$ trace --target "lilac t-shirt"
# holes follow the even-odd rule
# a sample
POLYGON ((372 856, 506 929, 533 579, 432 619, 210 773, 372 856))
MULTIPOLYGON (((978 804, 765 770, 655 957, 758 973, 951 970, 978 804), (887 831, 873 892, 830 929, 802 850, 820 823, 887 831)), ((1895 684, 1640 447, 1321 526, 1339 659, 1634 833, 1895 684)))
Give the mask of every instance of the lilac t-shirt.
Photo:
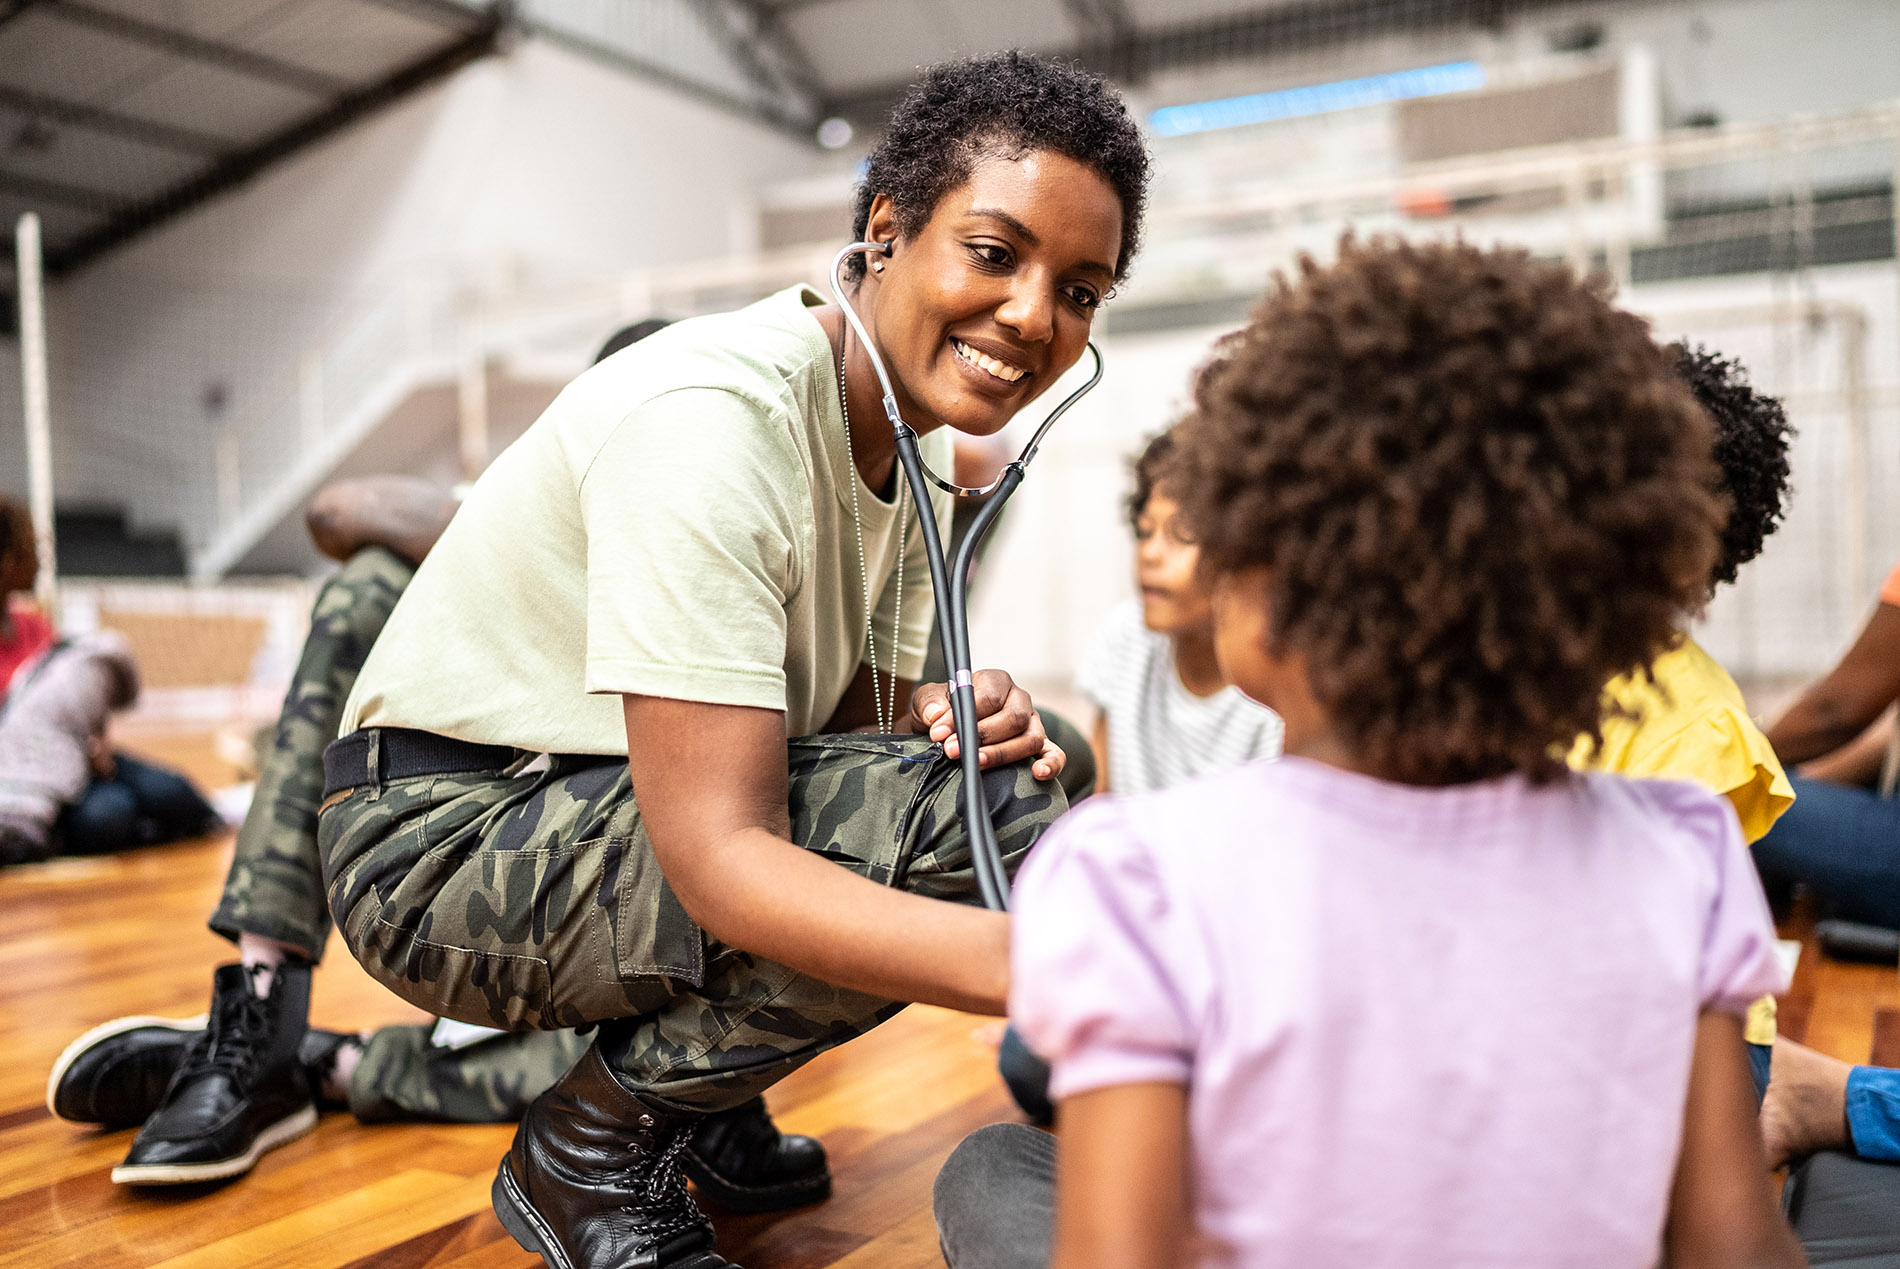
POLYGON ((1010 1013, 1031 1048, 1052 1062, 1055 1099, 1106 1086, 1153 1081, 1188 1083, 1194 1203, 1211 1264, 1242 1266, 1566 1266, 1645 1269, 1657 1262, 1699 1011, 1742 1012, 1752 998, 1786 989, 1769 915, 1733 813, 1720 799, 1691 785, 1574 775, 1540 788, 1515 777, 1436 790, 1388 783, 1289 757, 1136 797, 1093 799, 1060 822, 1034 851, 1015 888, 1010 1013))

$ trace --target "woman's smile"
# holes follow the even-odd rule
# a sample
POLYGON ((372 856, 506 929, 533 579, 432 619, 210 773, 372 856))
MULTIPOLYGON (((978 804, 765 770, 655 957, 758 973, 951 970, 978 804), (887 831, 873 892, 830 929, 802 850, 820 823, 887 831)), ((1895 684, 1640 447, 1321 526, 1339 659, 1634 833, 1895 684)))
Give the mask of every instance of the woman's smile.
POLYGON ((1094 314, 1111 287, 1122 234, 1121 204, 1113 188, 1095 168, 1054 152, 989 156, 976 162, 967 181, 943 195, 928 222, 912 236, 901 235, 889 202, 874 201, 866 224, 869 238, 895 243, 892 252, 872 265, 860 303, 888 366, 899 409, 920 433, 944 424, 970 435, 993 435, 1073 365, 1086 347, 1094 314))

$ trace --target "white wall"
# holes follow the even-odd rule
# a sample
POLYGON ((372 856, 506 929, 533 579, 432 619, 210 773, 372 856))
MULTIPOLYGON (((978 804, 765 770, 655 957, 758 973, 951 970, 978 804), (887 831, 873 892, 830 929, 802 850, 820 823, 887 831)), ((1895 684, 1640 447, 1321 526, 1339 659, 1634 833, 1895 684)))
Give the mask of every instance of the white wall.
MULTIPOLYGON (((1787 280, 1761 275, 1633 288, 1622 302, 1652 318, 1659 338, 1690 337, 1741 362, 1761 391, 1783 396, 1799 434, 1793 448, 1793 503, 1783 526, 1735 586, 1722 590, 1697 638, 1741 679, 1757 681, 1807 677, 1831 665, 1869 612, 1881 578, 1900 558, 1900 269, 1889 263, 1812 270, 1797 292, 1787 280), (1855 310, 1868 322, 1859 368, 1865 384, 1867 538, 1861 575, 1849 578, 1845 492, 1850 474, 1842 333, 1835 323, 1762 322, 1747 311, 1758 306, 1805 298, 1855 310)), ((1129 488, 1128 462, 1148 437, 1179 416, 1188 402, 1188 378, 1221 330, 1206 328, 1102 340, 1108 367, 1102 387, 1059 423, 999 527, 972 600, 972 649, 979 665, 1000 665, 1041 687, 1067 684, 1088 634, 1114 604, 1133 595, 1132 546, 1120 503, 1129 488)))
MULTIPOLYGON (((49 295, 57 436, 54 456, 60 500, 125 503, 138 523, 175 523, 180 502, 212 497, 211 441, 218 424, 272 395, 325 324, 387 289, 405 269, 446 268, 482 282, 567 281, 639 266, 721 255, 742 246, 755 218, 744 214, 757 181, 800 173, 816 156, 805 145, 548 44, 528 39, 505 55, 487 58, 79 272, 49 295), (207 405, 218 384, 227 399, 221 412, 207 405)), ((17 389, 0 403, 0 435, 17 429, 17 389)))

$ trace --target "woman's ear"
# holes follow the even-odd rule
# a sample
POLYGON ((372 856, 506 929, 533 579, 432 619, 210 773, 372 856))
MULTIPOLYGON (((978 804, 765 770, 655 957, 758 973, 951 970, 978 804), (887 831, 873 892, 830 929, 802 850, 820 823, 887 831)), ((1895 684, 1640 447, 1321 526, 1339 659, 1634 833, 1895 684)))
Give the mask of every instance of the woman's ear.
MULTIPOLYGON (((888 246, 884 255, 887 259, 895 240, 899 237, 895 205, 887 194, 881 193, 875 196, 867 217, 865 240, 884 243, 888 246)), ((877 257, 872 257, 871 262, 874 268, 882 261, 877 257)))

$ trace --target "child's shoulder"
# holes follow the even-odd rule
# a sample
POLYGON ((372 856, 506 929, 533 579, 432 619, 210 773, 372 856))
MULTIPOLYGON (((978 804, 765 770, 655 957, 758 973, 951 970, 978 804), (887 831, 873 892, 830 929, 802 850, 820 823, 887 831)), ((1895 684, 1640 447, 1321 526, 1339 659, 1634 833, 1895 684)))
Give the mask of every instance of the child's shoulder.
POLYGON ((1590 772, 1567 777, 1585 796, 1595 815, 1598 832, 1627 839, 1638 836, 1700 866, 1714 863, 1720 870, 1731 853, 1745 850, 1736 813, 1730 801, 1700 784, 1684 780, 1636 778, 1609 773, 1590 772))
POLYGON ((1263 809, 1274 800, 1275 762, 1266 760, 1250 762, 1151 791, 1093 796, 1064 816, 1050 835, 1064 850, 1133 858, 1151 856, 1190 860, 1237 847, 1243 831, 1258 826, 1263 809))

